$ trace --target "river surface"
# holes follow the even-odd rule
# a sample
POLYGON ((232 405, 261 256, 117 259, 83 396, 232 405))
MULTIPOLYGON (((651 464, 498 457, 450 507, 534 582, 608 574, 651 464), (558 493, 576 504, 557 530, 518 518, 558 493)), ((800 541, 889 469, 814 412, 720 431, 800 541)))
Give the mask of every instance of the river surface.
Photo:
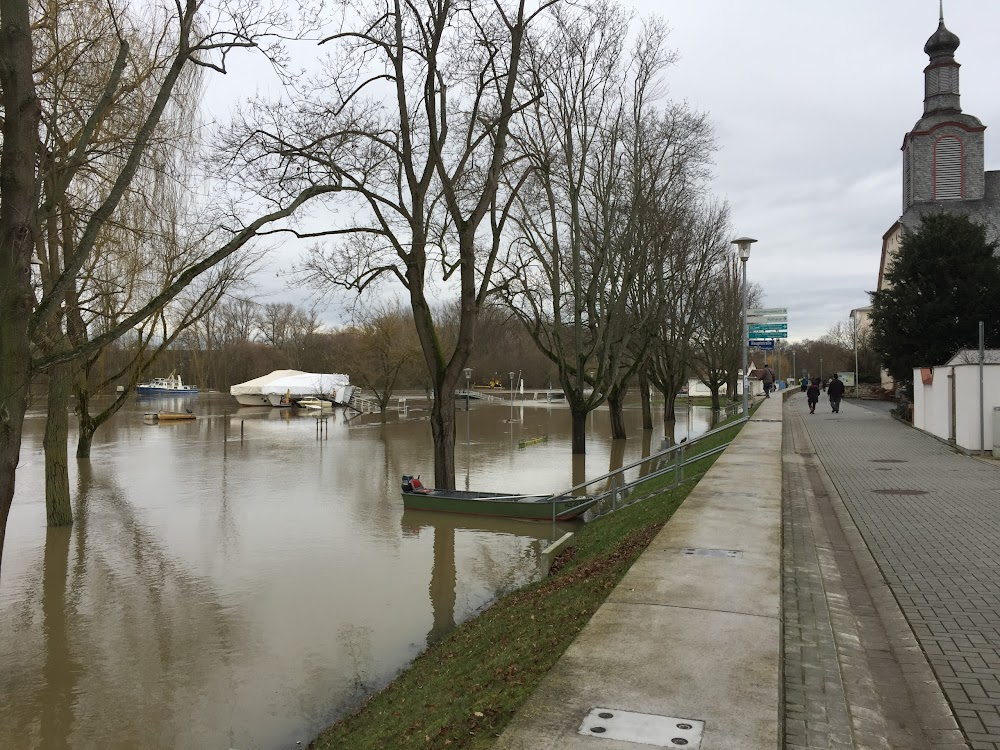
MULTIPOLYGON (((132 401, 95 435, 91 460, 77 463, 71 434, 70 465, 75 521, 70 529, 45 529, 42 440, 46 414, 35 408, 26 420, 15 498, 9 521, 0 582, 0 748, 293 749, 378 689, 430 643, 507 591, 539 577, 540 550, 572 526, 403 511, 399 488, 403 472, 433 478, 433 455, 425 402, 413 400, 406 414, 391 413, 386 424, 370 414, 347 420, 343 409, 332 413, 320 438, 314 416, 281 409, 240 408, 228 394, 202 394, 195 398, 132 401), (142 413, 162 408, 195 410, 195 422, 144 425, 142 413)), ((566 406, 475 402, 458 416, 456 461, 459 487, 529 493, 556 492, 659 449, 663 423, 643 436, 638 405, 626 411, 628 441, 611 441, 607 409, 590 416, 586 462, 571 458, 569 413, 566 406), (548 442, 518 449, 518 441, 546 435, 548 442)), ((708 430, 710 409, 679 410, 674 440, 708 430)))

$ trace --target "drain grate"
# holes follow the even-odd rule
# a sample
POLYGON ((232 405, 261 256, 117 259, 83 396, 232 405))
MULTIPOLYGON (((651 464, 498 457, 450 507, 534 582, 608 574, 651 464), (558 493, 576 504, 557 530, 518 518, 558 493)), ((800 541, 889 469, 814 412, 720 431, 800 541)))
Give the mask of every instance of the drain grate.
POLYGON ((873 463, 907 463, 907 460, 897 459, 874 459, 870 461, 873 463))
POLYGON ((687 555, 691 555, 713 557, 742 558, 743 554, 741 550, 712 549, 704 548, 681 548, 680 553, 687 555))
POLYGON ((603 708, 593 708, 585 718, 579 729, 579 734, 585 736, 651 745, 666 748, 678 748, 682 747, 694 750, 700 747, 704 725, 702 721, 603 708))
POLYGON ((884 489, 880 490, 872 490, 873 494, 892 495, 909 495, 911 496, 928 494, 928 492, 923 490, 905 489, 884 489))

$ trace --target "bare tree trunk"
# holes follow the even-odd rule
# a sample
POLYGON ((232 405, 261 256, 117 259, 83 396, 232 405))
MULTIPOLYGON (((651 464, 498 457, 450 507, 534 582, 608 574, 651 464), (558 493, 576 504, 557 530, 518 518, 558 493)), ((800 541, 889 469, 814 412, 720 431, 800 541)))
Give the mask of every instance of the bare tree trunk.
POLYGON ((650 393, 650 385, 645 365, 639 370, 638 377, 638 383, 640 392, 642 411, 642 429, 645 431, 651 431, 653 427, 650 393))
POLYGON ((610 413, 612 439, 616 440, 624 439, 627 437, 624 420, 623 409, 624 400, 627 393, 627 387, 622 389, 614 388, 608 396, 608 401, 610 413))
POLYGON ((720 385, 714 385, 710 387, 711 392, 712 406, 713 411, 717 411, 721 408, 720 395, 720 385))
POLYGON ((31 221, 35 208, 34 166, 40 110, 33 79, 31 32, 28 3, 17 0, 0 0, 0 89, 5 112, 2 129, 2 151, 0 155, 0 562, 7 522, 15 488, 15 474, 20 452, 23 421, 27 406, 31 369, 28 331, 33 299, 30 271, 30 262, 35 240, 31 221))
POLYGON ((69 422, 68 411, 71 389, 72 363, 63 363, 49 368, 49 386, 47 402, 48 411, 43 442, 45 461, 45 493, 47 525, 53 527, 72 525, 73 517, 70 496, 68 469, 68 442, 69 422))
POLYGON ((572 453, 582 455, 586 453, 586 422, 588 411, 575 408, 571 406, 572 442, 572 453))
POLYGON ((435 486, 442 489, 455 489, 455 399, 454 388, 444 388, 439 386, 431 407, 431 424, 434 447, 434 460, 435 486))
POLYGON ((663 394, 665 399, 664 404, 664 422, 676 422, 676 391, 672 388, 668 388, 663 394))

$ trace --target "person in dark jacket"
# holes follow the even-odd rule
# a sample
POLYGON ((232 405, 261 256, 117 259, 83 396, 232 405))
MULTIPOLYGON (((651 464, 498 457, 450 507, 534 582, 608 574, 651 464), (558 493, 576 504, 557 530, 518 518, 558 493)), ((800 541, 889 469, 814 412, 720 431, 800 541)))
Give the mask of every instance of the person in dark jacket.
POLYGON ((811 414, 814 414, 816 406, 819 400, 821 389, 819 378, 813 378, 806 391, 808 404, 811 414))
POLYGON ((770 393, 774 388, 776 377, 774 371, 769 366, 765 366, 762 375, 762 379, 766 398, 770 398, 770 393))
POLYGON ((840 404, 845 388, 844 384, 839 378, 838 374, 834 374, 833 377, 827 387, 827 389, 833 413, 839 413, 840 404))

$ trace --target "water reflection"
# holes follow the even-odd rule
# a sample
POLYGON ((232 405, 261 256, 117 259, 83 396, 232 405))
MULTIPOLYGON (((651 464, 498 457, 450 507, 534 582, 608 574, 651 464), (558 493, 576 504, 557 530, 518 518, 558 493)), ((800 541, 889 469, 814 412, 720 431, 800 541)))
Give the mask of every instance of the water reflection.
MULTIPOLYGON (((70 529, 45 529, 42 454, 43 413, 28 414, 0 591, 0 747, 43 748, 140 747, 293 747, 378 688, 421 650, 503 593, 536 577, 541 549, 572 526, 403 511, 398 485, 401 473, 430 473, 433 463, 425 408, 411 402, 405 414, 330 416, 322 440, 317 440, 315 417, 288 409, 242 408, 226 396, 203 394, 196 399, 160 399, 129 404, 95 435, 92 460, 71 463, 76 524, 70 529), (197 421, 146 426, 141 414, 161 409, 196 411, 197 421)), ((649 454, 653 433, 642 433, 639 407, 625 411, 632 441, 611 441, 606 411, 589 418, 588 457, 572 457, 566 405, 519 405, 510 423, 510 404, 471 404, 464 471, 472 487, 519 492, 554 492, 649 454), (518 440, 543 437, 549 441, 518 449, 518 440)), ((694 414, 691 430, 707 427, 709 415, 694 414)))

